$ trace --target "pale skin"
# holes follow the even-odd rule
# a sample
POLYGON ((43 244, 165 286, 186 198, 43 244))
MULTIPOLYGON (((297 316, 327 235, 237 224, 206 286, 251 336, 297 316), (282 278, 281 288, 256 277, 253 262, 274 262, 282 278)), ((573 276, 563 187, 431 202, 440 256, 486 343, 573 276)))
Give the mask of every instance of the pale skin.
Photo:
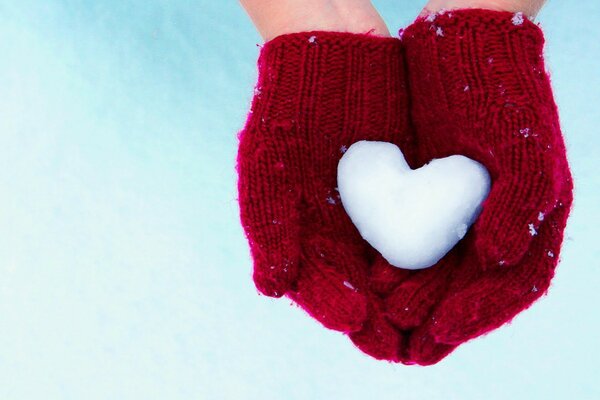
MULTIPOLYGON (((389 37, 390 33, 382 18, 369 0, 239 0, 249 15, 264 41, 268 41, 283 34, 318 30, 357 33, 370 33, 377 36, 389 37)), ((520 12, 529 17, 535 17, 547 0, 430 0, 424 8, 423 13, 437 12, 443 10, 466 8, 479 8, 499 11, 520 12)))

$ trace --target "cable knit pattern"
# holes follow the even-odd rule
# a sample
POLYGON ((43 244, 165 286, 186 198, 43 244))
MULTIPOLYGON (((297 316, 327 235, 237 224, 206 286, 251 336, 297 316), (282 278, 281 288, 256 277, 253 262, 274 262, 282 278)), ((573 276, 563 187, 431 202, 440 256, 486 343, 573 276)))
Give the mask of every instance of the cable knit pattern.
POLYGON ((240 213, 254 262, 254 280, 257 287, 265 295, 277 297, 287 295, 328 328, 349 332, 360 329, 371 306, 367 306, 369 263, 373 255, 368 245, 360 236, 342 207, 336 186, 337 164, 343 153, 353 143, 360 140, 393 141, 406 149, 413 148, 408 130, 408 110, 404 67, 398 39, 361 34, 326 32, 303 32, 280 36, 265 44, 260 53, 258 64, 259 75, 251 110, 244 128, 239 135, 240 143, 237 162, 240 213))
POLYGON ((419 271, 399 284, 385 301, 388 319, 399 329, 412 329, 403 362, 427 365, 436 363, 463 342, 497 328, 528 307, 547 291, 558 261, 564 230, 572 201, 572 182, 549 79, 545 71, 542 53, 544 40, 540 28, 518 14, 481 10, 457 10, 420 18, 406 30, 403 36, 406 46, 413 121, 417 137, 420 162, 453 154, 464 154, 485 164, 492 175, 493 187, 477 223, 467 237, 449 254, 458 258, 456 265, 444 265, 448 272, 419 271), (410 310, 410 316, 403 316, 403 309, 410 310))

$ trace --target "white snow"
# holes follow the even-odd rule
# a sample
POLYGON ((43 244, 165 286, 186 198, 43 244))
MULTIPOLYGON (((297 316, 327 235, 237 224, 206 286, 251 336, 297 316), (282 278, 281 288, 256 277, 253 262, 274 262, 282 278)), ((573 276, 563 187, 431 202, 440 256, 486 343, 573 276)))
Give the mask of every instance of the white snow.
POLYGON ((538 221, 543 221, 545 218, 545 214, 543 212, 539 212, 538 217, 538 221))
POLYGON ((531 236, 535 236, 537 235, 537 231, 533 223, 531 223, 528 225, 529 233, 531 236))
POLYGON ((529 137, 530 133, 530 128, 523 128, 519 130, 519 131, 521 135, 526 138, 529 137))
POLYGON ((429 13, 425 19, 427 22, 431 22, 435 21, 436 17, 437 19, 437 14, 435 13, 431 13, 430 15, 429 13))
POLYGON ((479 163, 461 155, 457 155, 432 161, 419 169, 411 170, 399 148, 392 143, 361 141, 351 145, 338 164, 338 186, 343 206, 365 240, 376 249, 394 266, 407 269, 422 269, 433 265, 445 255, 465 234, 478 215, 482 203, 490 190, 490 179, 487 170, 479 163))
POLYGON ((355 288, 350 282, 346 281, 345 282, 344 280, 343 285, 349 288, 350 289, 355 290, 355 288))
POLYGON ((460 224, 456 229, 456 232, 459 239, 459 240, 463 238, 466 234, 468 230, 468 225, 463 223, 464 224, 460 224))
POLYGON ((517 26, 522 25, 524 21, 524 14, 521 12, 516 12, 512 18, 512 23, 517 26))

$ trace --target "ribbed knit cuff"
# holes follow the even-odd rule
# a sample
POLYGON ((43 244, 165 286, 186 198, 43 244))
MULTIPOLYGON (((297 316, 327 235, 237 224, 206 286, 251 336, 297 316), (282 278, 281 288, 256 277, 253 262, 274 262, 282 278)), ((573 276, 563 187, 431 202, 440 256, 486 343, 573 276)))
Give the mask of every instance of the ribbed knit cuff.
POLYGON ((402 38, 405 46, 409 67, 409 77, 411 89, 413 95, 420 95, 424 110, 429 107, 427 98, 431 103, 431 107, 445 101, 445 110, 477 119, 480 115, 478 107, 489 108, 497 104, 489 104, 490 100, 502 102, 501 107, 510 108, 512 98, 516 104, 521 100, 537 99, 541 104, 553 105, 550 87, 544 68, 543 55, 544 38, 541 29, 522 14, 476 9, 462 9, 433 14, 420 17, 404 31, 402 38))
POLYGON ((333 118, 342 119, 350 126, 359 125, 376 116, 398 115, 399 111, 398 99, 406 98, 406 87, 401 43, 398 38, 372 36, 374 35, 337 32, 311 31, 278 36, 263 46, 258 61, 259 76, 251 112, 262 117, 253 121, 269 131, 278 126, 289 129, 294 125, 306 134, 315 134, 321 124, 317 122, 333 118), (371 113, 374 108, 378 109, 376 113, 371 113))

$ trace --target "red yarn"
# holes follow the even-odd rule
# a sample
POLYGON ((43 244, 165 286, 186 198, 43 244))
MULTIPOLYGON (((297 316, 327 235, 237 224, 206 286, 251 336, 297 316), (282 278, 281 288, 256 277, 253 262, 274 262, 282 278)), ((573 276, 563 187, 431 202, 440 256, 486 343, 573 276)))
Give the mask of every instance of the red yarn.
POLYGON ((492 190, 472 231, 449 256, 459 259, 454 265, 443 264, 415 274, 402 282, 386 300, 387 317, 400 329, 411 331, 408 347, 404 352, 405 361, 426 364, 436 363, 457 345, 501 326, 530 305, 547 291, 558 261, 565 226, 572 201, 572 181, 549 79, 545 72, 542 53, 544 40, 541 30, 530 21, 510 13, 481 10, 461 10, 419 19, 405 31, 403 38, 406 46, 411 97, 411 115, 415 128, 421 162, 454 154, 464 154, 485 164, 493 178, 492 190))
POLYGON ((556 108, 542 58, 543 37, 539 28, 529 21, 509 13, 480 10, 460 10, 419 19, 404 32, 411 97, 410 110, 415 132, 409 126, 403 50, 397 39, 333 32, 307 32, 280 36, 264 45, 258 62, 259 77, 251 112, 241 134, 238 158, 240 214, 254 261, 254 280, 261 293, 276 297, 287 295, 327 327, 346 332, 360 349, 376 358, 398 362, 427 365, 438 362, 461 343, 505 324, 546 292, 558 262, 563 233, 572 201, 572 183, 556 108), (409 272, 393 268, 362 240, 340 204, 336 189, 336 166, 344 150, 358 140, 380 140, 399 144, 413 166, 453 154, 462 154, 484 163, 492 175, 493 186, 479 219, 465 239, 437 265, 427 270, 409 272))
POLYGON ((258 60, 259 76, 249 118, 239 136, 238 168, 239 176, 238 186, 241 218, 254 260, 254 280, 257 287, 265 295, 279 297, 286 294, 327 327, 346 332, 360 330, 367 316, 370 301, 380 301, 369 295, 368 283, 369 265, 374 252, 361 237, 342 207, 336 186, 337 164, 346 148, 358 140, 378 140, 406 144, 411 138, 408 134, 408 113, 405 75, 399 40, 360 34, 325 32, 304 32, 280 36, 265 44, 258 60))

